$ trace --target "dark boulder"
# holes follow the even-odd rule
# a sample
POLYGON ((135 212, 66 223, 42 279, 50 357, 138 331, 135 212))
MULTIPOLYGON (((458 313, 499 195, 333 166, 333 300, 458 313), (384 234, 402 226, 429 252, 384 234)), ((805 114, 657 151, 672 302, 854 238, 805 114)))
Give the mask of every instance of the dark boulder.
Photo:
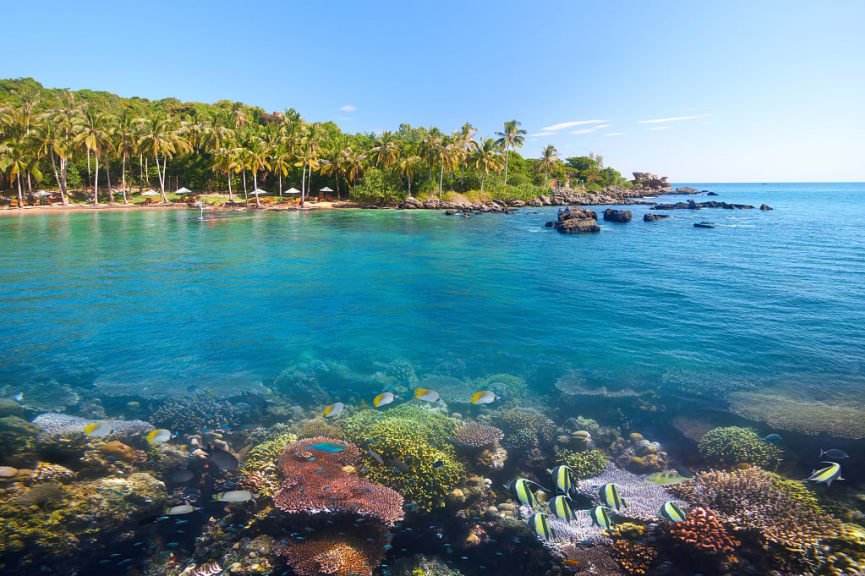
POLYGON ((759 209, 762 211, 770 211, 774 209, 772 208, 766 204, 762 204, 759 209))
POLYGON ((697 194, 701 193, 697 189, 690 187, 684 186, 686 187, 679 187, 675 189, 675 193, 678 194, 697 194))
POLYGON ((669 215, 662 214, 646 213, 643 218, 643 222, 653 222, 658 221, 669 218, 669 215))
POLYGON ((622 223, 626 223, 631 221, 632 217, 632 213, 628 210, 606 209, 603 214, 603 220, 608 221, 622 223))
POLYGON ((556 222, 548 222, 545 226, 554 228, 559 232, 563 234, 570 234, 599 232, 600 228, 597 224, 597 215, 594 211, 583 208, 569 207, 559 211, 556 222))
POLYGON ((718 194, 714 192, 710 191, 703 191, 707 193, 707 196, 718 196, 718 194))
POLYGON ((714 228, 714 225, 708 222, 698 222, 693 224, 694 227, 699 228, 714 228))

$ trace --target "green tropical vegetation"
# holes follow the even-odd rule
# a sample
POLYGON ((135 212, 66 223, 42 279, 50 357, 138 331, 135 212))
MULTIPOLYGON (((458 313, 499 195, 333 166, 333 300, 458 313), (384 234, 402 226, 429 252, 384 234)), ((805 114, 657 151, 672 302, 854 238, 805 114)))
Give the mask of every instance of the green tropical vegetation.
POLYGON ((99 202, 107 196, 109 202, 138 203, 158 196, 163 203, 179 198, 171 192, 184 187, 219 200, 261 202, 256 190, 263 190, 272 198, 283 198, 284 186, 299 187, 299 203, 304 204, 311 195, 372 204, 395 204, 409 196, 443 199, 458 194, 472 201, 527 199, 546 193, 550 185, 592 189, 628 183, 616 170, 603 166, 603 157, 592 155, 561 159, 553 146, 545 147, 540 159, 524 158, 516 151, 525 144, 526 132, 517 120, 506 121, 493 138, 478 137, 476 129, 469 122, 449 134, 435 127, 413 127, 404 123, 395 131, 347 134, 332 122, 307 122, 293 109, 272 113, 236 102, 197 103, 168 98, 155 101, 87 90, 48 89, 30 78, 0 80, 0 190, 6 190, 17 206, 33 202, 40 189, 53 190, 65 206, 71 202, 99 202))

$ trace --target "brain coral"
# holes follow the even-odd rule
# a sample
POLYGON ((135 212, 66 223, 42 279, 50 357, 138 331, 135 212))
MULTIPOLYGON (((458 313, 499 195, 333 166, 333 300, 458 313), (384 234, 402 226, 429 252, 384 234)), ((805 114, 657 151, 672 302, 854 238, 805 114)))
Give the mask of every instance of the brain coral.
POLYGON ((781 451, 775 446, 764 442, 752 429, 732 426, 716 428, 705 434, 700 441, 698 447, 701 454, 711 466, 728 467, 744 463, 768 469, 775 469, 781 462, 781 451))

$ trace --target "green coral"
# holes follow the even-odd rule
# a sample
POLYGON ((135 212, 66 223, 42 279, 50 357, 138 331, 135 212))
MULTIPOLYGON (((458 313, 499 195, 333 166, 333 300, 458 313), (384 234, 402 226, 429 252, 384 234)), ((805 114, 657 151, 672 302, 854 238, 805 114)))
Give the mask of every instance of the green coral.
POLYGON ((515 375, 504 373, 499 374, 494 374, 480 379, 476 381, 476 386, 479 390, 486 389, 493 390, 498 397, 507 400, 522 396, 526 389, 526 382, 524 378, 515 375))
POLYGON ((775 446, 764 442, 752 429, 732 426, 716 428, 705 434, 699 443, 698 447, 701 454, 706 461, 715 466, 729 467, 744 463, 767 469, 775 469, 781 463, 781 451, 775 446))
POLYGON ((342 425, 345 438, 360 446, 374 450, 386 463, 381 464, 367 452, 365 456, 364 467, 366 477, 372 481, 390 487, 403 495, 408 507, 422 513, 444 506, 445 497, 465 476, 465 471, 449 441, 459 424, 443 414, 414 405, 402 405, 386 411, 364 410, 343 421, 342 425), (403 463, 407 470, 399 470, 403 463))
POLYGON ((39 429, 34 425, 20 418, 14 416, 0 417, 0 456, 8 457, 30 445, 32 440, 39 434, 39 429))
POLYGON ((299 439, 294 433, 283 433, 270 440, 257 445, 250 450, 247 455, 242 470, 244 472, 270 470, 275 464, 279 456, 288 444, 295 442, 299 439))
POLYGON ((556 435, 556 426, 554 422, 539 412, 516 407, 512 407, 505 410, 497 419, 497 424, 505 433, 505 444, 516 445, 515 440, 520 442, 524 445, 529 443, 526 436, 533 434, 540 445, 548 445, 554 442, 556 435))
POLYGON ((603 453, 598 450, 575 451, 567 449, 561 449, 556 454, 555 459, 558 464, 563 464, 569 466, 573 471, 577 479, 582 479, 594 477, 604 472, 607 460, 603 453))

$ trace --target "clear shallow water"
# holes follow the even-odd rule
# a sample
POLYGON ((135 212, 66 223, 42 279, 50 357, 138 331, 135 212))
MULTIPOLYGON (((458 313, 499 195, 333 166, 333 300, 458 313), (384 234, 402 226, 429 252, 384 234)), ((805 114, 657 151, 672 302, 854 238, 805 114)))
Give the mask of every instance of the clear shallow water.
POLYGON ((865 374, 865 184, 695 184, 719 193, 718 201, 772 205, 775 211, 678 210, 666 222, 642 223, 645 206, 631 206, 635 221, 624 225, 603 223, 600 235, 563 236, 543 227, 556 209, 523 210, 514 216, 485 215, 464 219, 436 212, 372 211, 249 214, 201 223, 184 211, 34 215, 0 218, 0 385, 24 386, 54 379, 77 387, 108 380, 146 386, 188 386, 233 376, 271 381, 286 367, 316 359, 346 367, 361 389, 371 374, 396 358, 411 362, 419 374, 444 373, 473 378, 504 372, 526 376, 537 391, 549 390, 560 375, 575 369, 592 385, 666 386, 677 391, 711 390, 729 380, 746 380, 762 387, 789 380, 807 388, 862 390, 865 374), (717 225, 711 230, 692 228, 704 219, 717 225))

